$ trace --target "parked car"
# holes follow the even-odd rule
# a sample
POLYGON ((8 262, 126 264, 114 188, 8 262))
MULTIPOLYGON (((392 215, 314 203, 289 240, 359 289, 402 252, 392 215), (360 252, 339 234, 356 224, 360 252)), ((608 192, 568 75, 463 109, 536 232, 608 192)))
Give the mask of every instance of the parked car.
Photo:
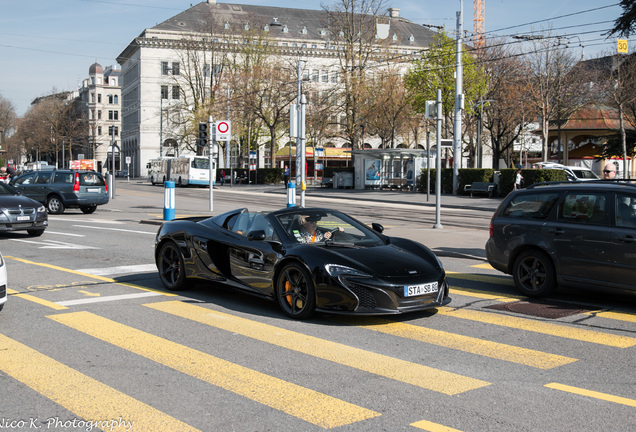
POLYGON ((307 318, 317 311, 341 314, 360 314, 365 315, 396 314, 438 307, 450 303, 446 275, 441 263, 432 251, 423 245, 408 239, 384 236, 382 226, 376 223, 369 227, 341 212, 323 208, 289 208, 272 212, 250 212, 246 209, 239 209, 209 218, 195 217, 165 222, 158 231, 155 246, 155 260, 162 283, 168 290, 184 290, 195 280, 211 283, 221 283, 240 291, 276 301, 285 314, 296 319, 307 318), (315 229, 313 237, 303 230, 307 225, 315 229))
POLYGON ((109 202, 107 187, 101 174, 94 171, 64 170, 47 170, 45 171, 33 171, 25 173, 13 179, 11 183, 26 196, 46 205, 48 212, 52 214, 62 214, 66 208, 79 208, 84 213, 89 214, 94 212, 98 206, 109 202))
POLYGON ((5 302, 6 304, 7 298, 7 276, 6 263, 1 253, 0 254, 0 312, 4 307, 5 302))
POLYGON ((533 297, 545 296, 553 292, 559 285, 574 287, 609 287, 619 289, 636 290, 636 268, 633 263, 636 252, 636 185, 623 182, 598 181, 550 184, 539 183, 522 190, 512 192, 502 201, 492 218, 490 228, 490 236, 486 244, 486 256, 492 267, 513 276, 516 287, 524 294, 533 297))
POLYGON ((600 180, 599 176, 594 173, 593 171, 586 167, 566 166, 561 164, 545 162, 546 163, 539 163, 532 165, 536 168, 549 169, 558 169, 562 170, 566 172, 566 176, 569 181, 581 181, 600 180))
POLYGON ((0 183, 0 232, 26 230, 29 235, 34 236, 38 236, 42 235, 48 225, 48 215, 45 207, 38 202, 32 199, 21 195, 19 191, 13 187, 5 183, 0 183))

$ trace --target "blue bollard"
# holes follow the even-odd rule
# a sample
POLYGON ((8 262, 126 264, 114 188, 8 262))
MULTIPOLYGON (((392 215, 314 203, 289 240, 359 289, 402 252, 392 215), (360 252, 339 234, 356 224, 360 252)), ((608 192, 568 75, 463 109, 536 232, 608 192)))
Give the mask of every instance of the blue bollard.
POLYGON ((287 185, 287 207, 295 207, 296 194, 295 193, 296 186, 295 182, 288 182, 287 185))
POLYGON ((164 205, 163 220, 170 221, 175 219, 175 181, 165 181, 164 184, 164 205))

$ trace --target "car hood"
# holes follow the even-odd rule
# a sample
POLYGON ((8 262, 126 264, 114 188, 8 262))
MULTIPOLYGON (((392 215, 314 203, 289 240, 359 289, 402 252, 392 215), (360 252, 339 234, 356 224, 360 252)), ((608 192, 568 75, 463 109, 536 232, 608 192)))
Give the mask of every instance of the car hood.
POLYGON ((394 245, 383 246, 367 248, 347 248, 335 246, 330 246, 329 251, 333 254, 341 258, 343 262, 348 262, 351 267, 381 278, 385 278, 436 274, 442 271, 435 256, 429 251, 422 249, 421 253, 417 255, 394 245))
POLYGON ((16 195, 5 195, 0 197, 0 208, 12 208, 20 206, 27 207, 33 207, 37 208, 41 206, 40 203, 27 197, 16 195))

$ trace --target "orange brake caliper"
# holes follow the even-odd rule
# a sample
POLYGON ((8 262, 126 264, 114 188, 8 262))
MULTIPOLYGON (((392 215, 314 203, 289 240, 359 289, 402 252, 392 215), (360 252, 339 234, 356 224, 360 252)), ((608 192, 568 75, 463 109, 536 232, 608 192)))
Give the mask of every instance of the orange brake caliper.
MULTIPOLYGON (((287 292, 291 292, 292 285, 291 284, 288 279, 285 283, 285 288, 287 292)), ((292 305, 292 295, 290 294, 289 293, 286 297, 287 301, 290 306, 292 305)))

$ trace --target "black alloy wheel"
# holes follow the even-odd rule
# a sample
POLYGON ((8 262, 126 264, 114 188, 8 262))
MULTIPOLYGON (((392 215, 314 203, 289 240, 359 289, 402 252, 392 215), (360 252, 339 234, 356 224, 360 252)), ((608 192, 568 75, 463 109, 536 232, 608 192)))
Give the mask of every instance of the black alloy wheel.
POLYGON ((553 263, 549 257, 544 252, 537 250, 529 250, 521 253, 514 262, 513 269, 513 276, 516 287, 524 294, 530 297, 540 297, 545 296, 553 292, 556 288, 556 277, 553 263))
POLYGON ((179 291, 187 288, 187 281, 185 275, 185 268, 184 261, 178 246, 174 242, 170 241, 163 244, 160 249, 157 259, 157 265, 161 281, 165 288, 172 291, 179 291))
POLYGON ((30 229, 26 231, 29 235, 35 237, 40 236, 43 234, 45 230, 43 229, 30 229))
POLYGON ((65 207, 61 199, 58 195, 53 195, 48 198, 47 203, 47 209, 49 213, 54 214, 60 214, 64 212, 65 207))
POLYGON ((278 278, 276 285, 276 298, 283 312, 288 316, 295 319, 305 319, 313 315, 315 308, 315 289, 308 271, 298 263, 288 263, 282 270, 278 278))

